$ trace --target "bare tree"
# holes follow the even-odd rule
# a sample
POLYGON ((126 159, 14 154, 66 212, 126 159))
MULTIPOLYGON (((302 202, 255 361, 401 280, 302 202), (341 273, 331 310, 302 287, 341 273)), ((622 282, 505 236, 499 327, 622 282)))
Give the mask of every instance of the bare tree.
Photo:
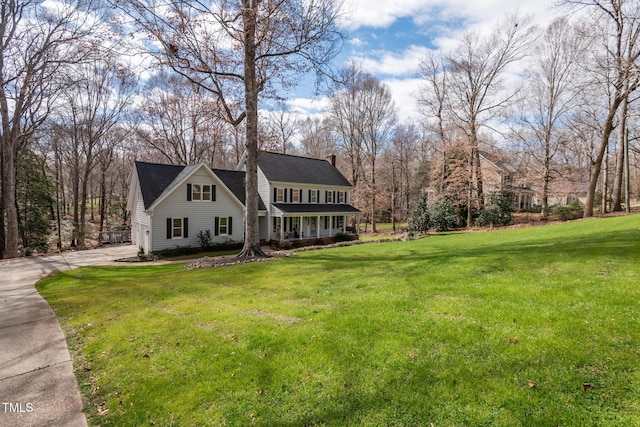
POLYGON ((265 117, 266 125, 276 144, 276 149, 285 154, 293 150, 293 140, 297 131, 298 121, 295 115, 289 111, 284 103, 279 103, 277 109, 267 112, 265 117))
POLYGON ((584 212, 584 217, 593 217, 595 196, 602 169, 603 160, 608 150, 610 136, 615 127, 615 122, 620 107, 631 93, 637 89, 640 84, 640 74, 637 63, 640 58, 640 3, 635 0, 566 0, 567 4, 581 7, 588 6, 592 14, 592 26, 599 31, 603 46, 602 50, 594 49, 594 63, 592 67, 594 80, 601 86, 607 86, 605 90, 608 95, 608 107, 602 121, 601 131, 591 170, 584 212))
POLYGON ((21 153, 32 140, 32 135, 42 126, 50 112, 56 95, 61 86, 58 77, 61 68, 71 62, 76 62, 80 56, 92 50, 91 45, 80 46, 79 41, 87 36, 93 27, 86 11, 93 5, 81 1, 74 3, 59 2, 53 3, 31 0, 22 1, 2 0, 0 4, 0 80, 2 87, 0 94, 0 105, 2 164, 2 187, 0 197, 0 256, 6 258, 18 257, 18 218, 16 204, 16 165, 21 153))
POLYGON ((313 68, 319 72, 325 71, 330 60, 337 54, 342 38, 336 26, 339 9, 338 0, 215 0, 211 2, 195 1, 126 0, 118 3, 162 48, 152 53, 161 65, 165 65, 209 91, 219 100, 221 113, 228 122, 236 126, 246 119, 245 128, 246 211, 245 220, 245 242, 240 256, 264 255, 259 243, 258 224, 257 160, 258 156, 258 101, 260 93, 273 94, 275 80, 282 85, 291 84, 295 75, 313 68))
POLYGON ((203 161, 214 167, 223 150, 226 123, 219 118, 217 100, 207 91, 180 76, 161 73, 152 78, 148 83, 144 103, 140 108, 142 124, 140 128, 143 136, 151 148, 160 153, 164 160, 175 164, 188 165, 203 161))
POLYGON ((418 159, 416 155, 422 136, 415 125, 410 125, 406 126, 397 126, 389 149, 394 165, 392 172, 398 177, 394 179, 394 189, 397 185, 397 190, 400 202, 399 210, 400 212, 400 217, 404 220, 408 218, 410 214, 410 208, 411 196, 415 192, 413 176, 413 169, 418 159))
POLYGON ((314 158, 325 158, 336 153, 336 145, 332 135, 330 123, 328 119, 321 119, 318 117, 308 117, 303 120, 299 120, 298 125, 300 136, 300 148, 303 155, 314 158))
POLYGON ((524 57, 532 41, 532 28, 527 20, 515 15, 509 17, 495 28, 487 38, 475 33, 467 33, 456 50, 445 58, 448 79, 447 90, 450 111, 453 115, 455 124, 465 133, 470 147, 469 170, 469 181, 472 185, 468 197, 468 208, 467 225, 471 227, 473 190, 479 210, 483 204, 483 188, 479 149, 480 142, 479 131, 481 127, 490 126, 490 120, 503 111, 506 106, 513 100, 516 90, 504 90, 502 78, 508 67, 524 57))
POLYGON ((356 189, 363 174, 363 148, 362 133, 358 131, 359 114, 356 107, 359 100, 359 93, 358 89, 359 81, 364 78, 363 73, 356 64, 352 64, 341 71, 340 79, 332 90, 332 94, 330 100, 329 115, 332 127, 335 133, 338 146, 347 154, 350 164, 350 181, 356 189))
POLYGON ((519 103, 514 134, 524 144, 527 154, 535 160, 529 165, 536 173, 535 178, 542 182, 541 199, 541 219, 547 219, 549 214, 549 203, 550 183, 558 172, 554 167, 554 159, 568 138, 564 124, 577 105, 579 89, 579 64, 583 61, 586 48, 589 44, 589 39, 568 22, 566 18, 559 18, 550 24, 534 49, 529 64, 527 95, 519 103))
POLYGON ((67 78, 73 82, 64 90, 65 110, 61 117, 61 127, 67 130, 67 147, 66 151, 72 173, 74 237, 71 245, 85 249, 86 227, 86 203, 89 187, 89 180, 93 170, 105 152, 114 148, 106 137, 116 125, 130 101, 135 87, 135 79, 127 69, 114 62, 96 59, 92 62, 76 66, 67 78))
POLYGON ((369 188, 369 198, 372 227, 372 232, 377 232, 376 225, 376 200, 379 196, 376 184, 376 167, 378 159, 385 150, 393 135, 394 128, 397 120, 396 110, 389 87, 369 75, 359 85, 360 101, 357 106, 359 111, 360 122, 357 129, 361 134, 361 139, 364 144, 364 150, 366 161, 369 165, 369 174, 364 174, 369 188))
POLYGON ((335 89, 331 97, 330 113, 334 129, 343 148, 350 158, 352 173, 352 181, 357 190, 361 178, 367 186, 366 201, 368 205, 372 227, 372 231, 376 231, 375 219, 376 199, 380 197, 376 187, 376 165, 379 157, 391 139, 396 122, 396 111, 389 88, 372 76, 362 72, 353 65, 343 72, 347 78, 335 89), (368 163, 368 170, 363 166, 368 163))

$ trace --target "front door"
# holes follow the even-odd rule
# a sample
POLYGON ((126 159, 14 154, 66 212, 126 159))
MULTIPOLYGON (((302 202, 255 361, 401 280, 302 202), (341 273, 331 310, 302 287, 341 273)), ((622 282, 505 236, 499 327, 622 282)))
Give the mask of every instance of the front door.
POLYGON ((312 217, 310 218, 309 219, 309 230, 308 237, 317 237, 317 225, 318 227, 317 221, 317 217, 312 217))

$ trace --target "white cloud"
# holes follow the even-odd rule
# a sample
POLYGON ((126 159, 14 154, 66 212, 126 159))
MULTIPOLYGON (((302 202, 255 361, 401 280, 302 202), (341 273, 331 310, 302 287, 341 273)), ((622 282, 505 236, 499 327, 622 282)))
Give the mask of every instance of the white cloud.
POLYGON ((423 46, 410 45, 404 51, 397 53, 387 51, 373 52, 371 57, 362 57, 356 56, 352 58, 354 62, 361 65, 364 71, 373 74, 379 74, 391 76, 412 76, 416 74, 419 69, 419 66, 429 52, 429 49, 423 46))
POLYGON ((408 78, 406 79, 388 79, 383 81, 390 89, 398 114, 398 122, 404 124, 410 124, 422 119, 418 110, 417 96, 419 87, 423 83, 421 79, 417 78, 408 78))
POLYGON ((417 25, 429 25, 446 21, 457 21, 458 26, 478 26, 483 27, 510 11, 518 11, 523 14, 534 14, 540 20, 546 21, 555 12, 552 8, 554 0, 425 0, 405 0, 401 2, 385 0, 348 0, 345 6, 345 12, 350 18, 342 24, 349 29, 357 29, 363 27, 385 28, 394 23, 397 19, 405 17, 412 18, 417 25))
POLYGON ((329 97, 322 97, 320 98, 296 98, 285 101, 289 107, 291 112, 302 117, 322 116, 329 107, 329 97))

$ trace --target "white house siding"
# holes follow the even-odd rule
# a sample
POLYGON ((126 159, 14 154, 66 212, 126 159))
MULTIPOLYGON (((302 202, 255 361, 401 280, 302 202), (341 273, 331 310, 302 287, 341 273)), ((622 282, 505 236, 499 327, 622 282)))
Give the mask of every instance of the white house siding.
POLYGON ((152 241, 153 251, 185 246, 199 246, 198 232, 210 230, 213 242, 218 243, 229 241, 242 241, 244 237, 243 210, 233 197, 229 194, 223 184, 214 180, 207 172, 201 171, 188 179, 154 208, 152 219, 152 226, 153 232, 152 241), (216 185, 216 201, 187 201, 187 183, 216 185), (167 218, 188 218, 188 237, 167 239, 167 218), (232 234, 224 236, 215 236, 215 217, 232 217, 232 234))
POLYGON ((262 217, 259 217, 259 239, 264 240, 270 240, 270 231, 269 224, 271 224, 271 220, 272 216, 269 208, 272 202, 270 197, 272 190, 268 180, 262 171, 258 167, 258 192, 263 202, 267 208, 266 216, 262 217))
POLYGON ((147 232, 150 226, 150 217, 144 211, 144 204, 140 188, 138 185, 135 197, 131 219, 132 227, 132 234, 131 232, 132 243, 141 247, 147 252, 149 251, 149 235, 147 232))

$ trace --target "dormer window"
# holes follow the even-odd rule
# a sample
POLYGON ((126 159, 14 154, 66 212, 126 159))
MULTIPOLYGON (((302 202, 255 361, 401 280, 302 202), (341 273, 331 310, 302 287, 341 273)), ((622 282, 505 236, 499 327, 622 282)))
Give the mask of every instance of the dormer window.
POLYGON ((215 185, 203 184, 187 184, 188 190, 188 201, 215 201, 215 185))

